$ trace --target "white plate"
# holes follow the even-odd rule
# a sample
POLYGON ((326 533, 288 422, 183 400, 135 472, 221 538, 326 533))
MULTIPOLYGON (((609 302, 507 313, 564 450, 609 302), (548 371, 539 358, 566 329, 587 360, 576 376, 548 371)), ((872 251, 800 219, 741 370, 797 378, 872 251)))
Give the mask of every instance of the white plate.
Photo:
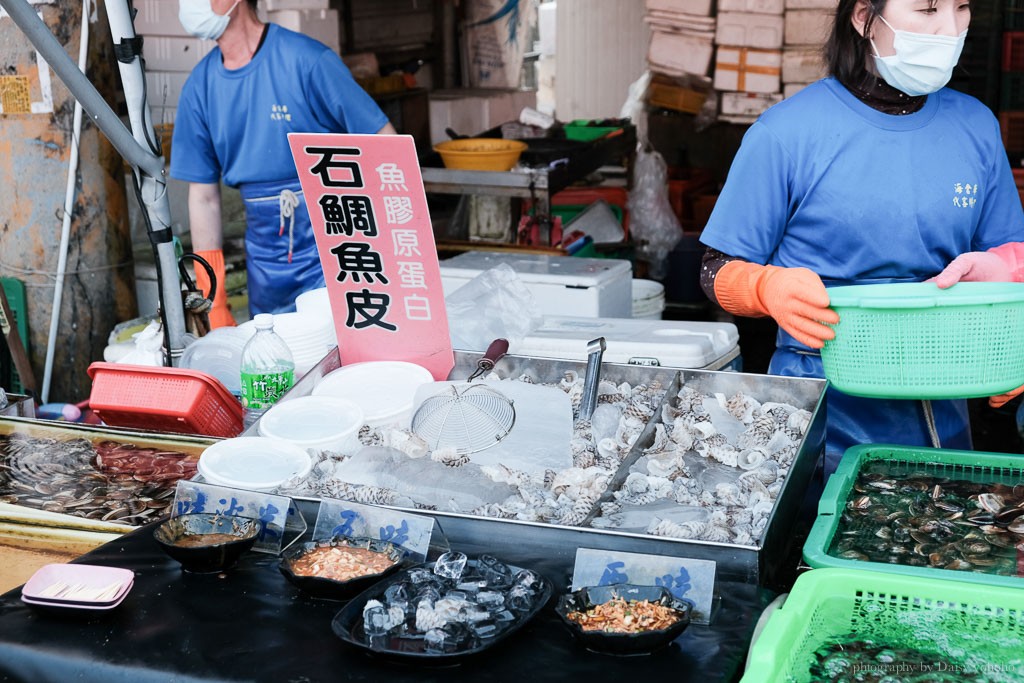
POLYGON ((198 465, 198 471, 208 483, 256 491, 264 491, 274 489, 292 477, 305 477, 311 469, 312 461, 305 449, 283 440, 267 437, 238 437, 217 442, 206 449, 201 456, 198 465))
POLYGON ((331 396, 348 399, 363 408, 365 422, 372 426, 396 423, 403 427, 409 425, 417 389, 422 385, 434 381, 430 372, 421 366, 412 363, 399 361, 370 361, 347 365, 326 375, 312 390, 313 396, 331 396))

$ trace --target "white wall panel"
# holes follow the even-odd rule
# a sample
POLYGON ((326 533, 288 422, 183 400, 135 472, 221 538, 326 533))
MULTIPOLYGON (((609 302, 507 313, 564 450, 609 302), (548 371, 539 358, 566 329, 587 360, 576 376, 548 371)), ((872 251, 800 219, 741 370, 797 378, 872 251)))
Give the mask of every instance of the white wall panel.
POLYGON ((637 0, 557 0, 557 14, 556 47, 557 67, 555 78, 556 114, 561 121, 579 118, 600 118, 617 116, 627 96, 629 85, 644 73, 650 32, 643 20, 645 5, 637 0))

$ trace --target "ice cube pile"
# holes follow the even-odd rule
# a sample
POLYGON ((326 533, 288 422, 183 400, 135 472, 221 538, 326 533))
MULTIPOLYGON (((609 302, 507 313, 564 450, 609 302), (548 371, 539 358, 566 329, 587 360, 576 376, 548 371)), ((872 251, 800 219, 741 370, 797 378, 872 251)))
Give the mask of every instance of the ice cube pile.
POLYGON ((477 649, 523 620, 546 596, 546 580, 530 569, 514 569, 490 555, 482 555, 472 563, 463 552, 451 551, 439 557, 433 565, 409 569, 386 588, 381 598, 368 600, 363 609, 363 628, 367 643, 371 648, 383 650, 419 651, 436 654, 450 654, 477 649))

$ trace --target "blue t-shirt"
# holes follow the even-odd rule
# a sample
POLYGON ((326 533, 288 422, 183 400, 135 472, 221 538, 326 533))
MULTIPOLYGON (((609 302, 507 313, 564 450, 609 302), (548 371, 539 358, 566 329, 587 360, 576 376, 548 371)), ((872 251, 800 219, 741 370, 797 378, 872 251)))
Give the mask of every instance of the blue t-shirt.
POLYGON ((316 40, 269 23, 264 42, 250 63, 236 71, 224 68, 219 48, 214 49, 196 66, 183 87, 177 111, 172 142, 171 176, 182 181, 216 184, 222 177, 227 185, 235 187, 250 183, 283 181, 297 178, 287 138, 289 132, 318 133, 376 133, 389 121, 369 95, 359 87, 338 55, 316 40))
POLYGON ((832 77, 815 83, 765 112, 746 134, 701 241, 719 251, 757 263, 812 269, 829 285, 892 281, 920 281, 937 274, 960 253, 987 249, 1007 242, 1024 240, 1024 214, 994 116, 979 100, 946 88, 928 97, 921 111, 901 116, 884 114, 864 104, 832 77))

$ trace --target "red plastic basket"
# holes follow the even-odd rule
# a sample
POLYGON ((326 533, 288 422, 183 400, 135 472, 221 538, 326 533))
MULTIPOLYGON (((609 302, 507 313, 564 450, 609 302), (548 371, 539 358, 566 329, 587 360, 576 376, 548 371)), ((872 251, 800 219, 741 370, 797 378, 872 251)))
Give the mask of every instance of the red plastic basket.
POLYGON ((1024 71, 1024 31, 1007 31, 1003 33, 1002 71, 1006 72, 1011 71, 1024 71))
POLYGON ((93 381, 89 404, 106 424, 160 431, 223 437, 237 436, 243 429, 242 408, 237 400, 218 380, 204 373, 185 369, 96 362, 89 365, 88 372, 93 381))

